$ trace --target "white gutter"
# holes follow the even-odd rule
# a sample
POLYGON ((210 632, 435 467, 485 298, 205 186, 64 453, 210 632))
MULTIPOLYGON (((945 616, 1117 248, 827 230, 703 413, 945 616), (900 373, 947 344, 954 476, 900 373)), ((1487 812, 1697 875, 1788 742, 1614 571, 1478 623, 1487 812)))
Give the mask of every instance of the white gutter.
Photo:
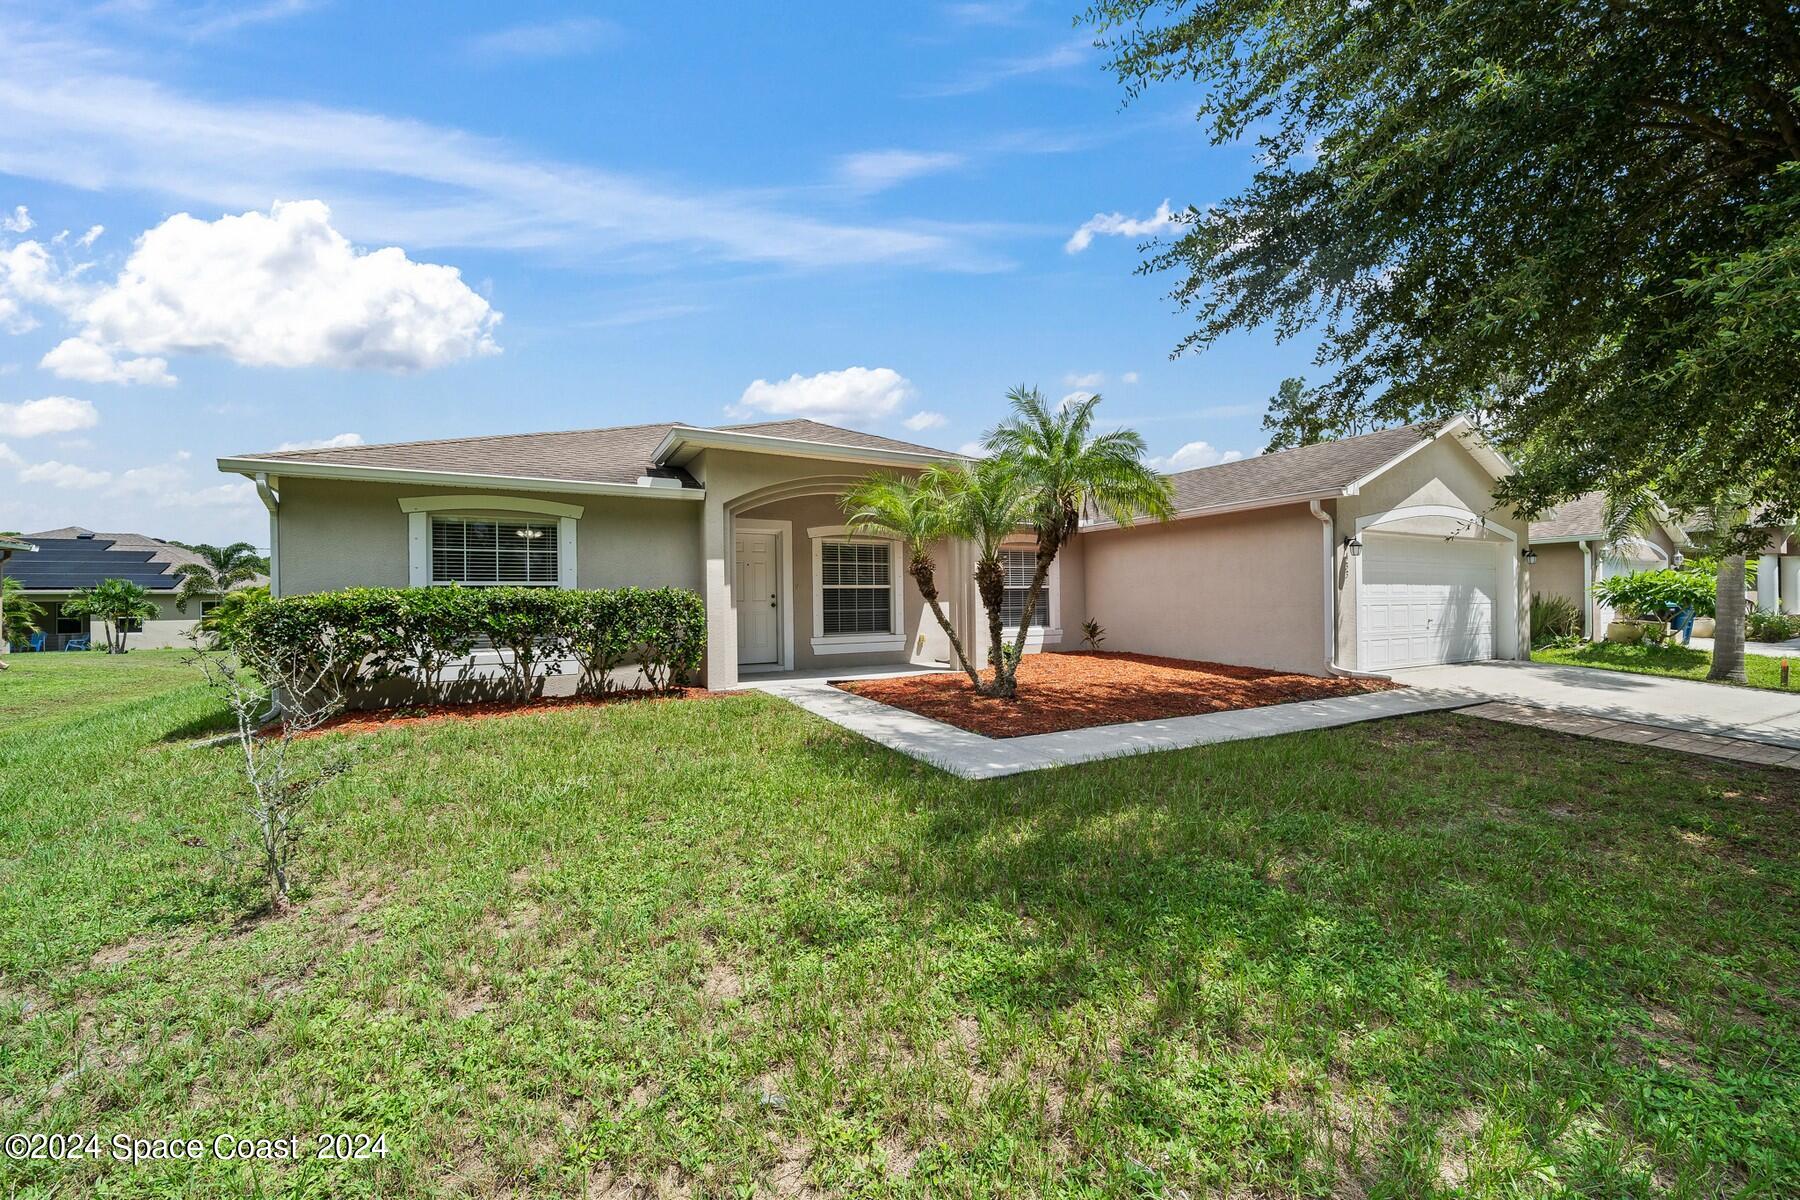
POLYGON ((777 454, 785 456, 886 465, 926 466, 964 459, 961 455, 917 452, 853 446, 777 436, 676 425, 667 433, 651 456, 651 461, 659 465, 669 462, 677 450, 687 447, 702 449, 731 449, 777 454))
MULTIPOLYGON (((1329 489, 1225 504, 1213 505, 1178 511, 1169 518, 1170 522, 1309 502, 1315 504, 1320 500, 1341 498, 1345 493, 1338 489, 1329 489)), ((1125 527, 1109 518, 1081 522, 1081 530, 1105 530, 1125 527)))
POLYGON ((1343 666, 1336 661, 1336 539, 1332 514, 1324 511, 1319 500, 1309 501, 1309 508, 1312 515, 1321 522, 1323 555, 1322 561, 1323 573, 1324 657, 1328 673, 1336 676, 1375 679, 1389 679, 1386 675, 1362 672, 1343 666))
POLYGON ((405 483, 465 488, 481 487, 500 490, 531 491, 630 496, 656 499, 703 500, 705 489, 533 477, 321 463, 251 457, 218 458, 217 467, 224 472, 241 474, 254 478, 259 474, 356 481, 405 483))
POLYGON ((1592 550, 1589 540, 1583 538, 1579 543, 1582 555, 1583 571, 1583 639, 1590 642, 1593 638, 1593 620, 1595 599, 1592 587, 1595 582, 1593 575, 1592 550))
POLYGON ((278 480, 272 481, 268 473, 258 472, 254 477, 257 492, 269 515, 270 546, 269 557, 269 588, 271 596, 280 596, 279 579, 279 532, 278 519, 279 493, 275 490, 278 480))

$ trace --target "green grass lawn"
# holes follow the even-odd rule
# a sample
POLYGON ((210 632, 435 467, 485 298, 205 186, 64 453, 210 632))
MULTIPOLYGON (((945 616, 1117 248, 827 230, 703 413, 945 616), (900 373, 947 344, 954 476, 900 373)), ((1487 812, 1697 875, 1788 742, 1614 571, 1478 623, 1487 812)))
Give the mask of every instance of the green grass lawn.
MULTIPOLYGON (((1709 652, 1673 645, 1660 647, 1630 646, 1604 642, 1596 642, 1572 648, 1541 648, 1532 650, 1532 660, 1629 672, 1704 680, 1711 666, 1712 657, 1709 652)), ((1780 690, 1780 658, 1751 654, 1746 656, 1747 686, 1764 689, 1780 690)), ((1800 697, 1800 662, 1794 662, 1789 690, 1800 697)))
POLYGON ((254 886, 212 852, 230 829, 234 750, 188 744, 220 706, 159 658, 137 653, 118 663, 76 658, 0 674, 0 710, 62 713, 0 722, 0 1129, 154 1136, 386 1134, 385 1159, 294 1165, 0 1162, 0 1195, 631 1195, 1060 1196, 1793 1196, 1800 1186, 1800 776, 1441 714, 1086 766, 978 785, 954 780, 761 695, 416 726, 307 744, 308 755, 354 744, 357 765, 330 784, 302 855, 306 886, 292 915, 257 916, 254 886))

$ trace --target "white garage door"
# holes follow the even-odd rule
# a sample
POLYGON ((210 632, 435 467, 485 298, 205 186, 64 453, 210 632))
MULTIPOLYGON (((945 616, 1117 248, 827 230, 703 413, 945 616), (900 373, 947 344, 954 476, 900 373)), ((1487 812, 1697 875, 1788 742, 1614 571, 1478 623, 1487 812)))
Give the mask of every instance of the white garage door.
POLYGON ((1490 659, 1494 656, 1494 615, 1497 608, 1496 543, 1412 536, 1364 534, 1358 612, 1359 670, 1378 671, 1409 666, 1490 659))

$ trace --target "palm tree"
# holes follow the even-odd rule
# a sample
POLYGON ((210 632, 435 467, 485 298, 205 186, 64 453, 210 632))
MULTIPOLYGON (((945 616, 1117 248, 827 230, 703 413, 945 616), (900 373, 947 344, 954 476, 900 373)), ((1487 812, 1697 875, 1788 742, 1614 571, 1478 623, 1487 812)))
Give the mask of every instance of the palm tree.
POLYGON ((1741 496, 1725 496, 1706 507, 1718 560, 1713 653, 1707 679, 1743 684, 1747 682, 1745 651, 1746 615, 1745 591, 1746 573, 1745 534, 1750 521, 1747 505, 1741 496))
POLYGON ((38 622, 44 615, 44 608, 25 597, 23 586, 16 577, 0 575, 0 639, 10 643, 23 643, 40 628, 38 622))
POLYGON ((1014 465, 1006 458, 990 457, 973 464, 963 463, 932 468, 926 477, 947 496, 952 534, 970 541, 976 552, 975 582, 986 615, 989 635, 988 661, 994 672, 993 688, 1001 683, 1000 667, 1003 656, 1002 613, 1006 585, 1000 550, 1005 539, 1031 523, 1033 493, 1014 465))
POLYGON ((901 541, 908 557, 908 572, 951 643, 958 664, 978 690, 983 683, 968 659, 961 640, 942 608, 935 580, 936 563, 932 557, 932 545, 951 532, 950 509, 943 489, 933 480, 880 473, 867 478, 847 491, 840 502, 852 533, 893 535, 901 541))
POLYGON ((1167 521, 1174 513, 1169 482, 1144 463, 1145 443, 1140 435, 1127 429, 1094 436, 1092 430, 1098 394, 1061 406, 1051 406, 1037 389, 1019 387, 1008 394, 1013 414, 988 434, 985 443, 994 456, 1009 460, 1033 495, 1031 523, 1037 539, 1035 568, 1014 642, 1000 657, 998 694, 1016 695, 1016 671, 1050 568, 1062 546, 1076 533, 1083 511, 1091 510, 1127 526, 1140 514, 1167 521))
POLYGON ((126 653, 126 639, 131 625, 157 616, 157 606, 143 586, 130 581, 119 579, 107 579, 92 588, 78 591, 62 604, 61 612, 103 620, 107 629, 108 653, 121 654, 126 653))
POLYGON ((221 598, 234 588, 254 581, 260 572, 261 560, 253 546, 245 542, 238 542, 224 547, 202 544, 187 547, 202 558, 203 562, 182 564, 174 572, 182 578, 174 597, 177 609, 185 614, 190 601, 221 598))

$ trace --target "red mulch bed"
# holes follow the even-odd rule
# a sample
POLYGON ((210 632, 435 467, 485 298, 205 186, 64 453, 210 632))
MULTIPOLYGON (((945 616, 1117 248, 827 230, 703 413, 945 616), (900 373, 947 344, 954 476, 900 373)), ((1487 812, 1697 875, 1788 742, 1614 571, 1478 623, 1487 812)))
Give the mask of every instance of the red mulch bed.
POLYGON ((1082 652, 1034 654, 1023 659, 1018 672, 1019 697, 1012 701, 977 695, 962 672, 837 683, 841 689, 989 737, 1004 738, 1368 693, 1403 686, 1386 681, 1283 673, 1246 667, 1124 653, 1082 652))
POLYGON ((691 687, 664 693, 645 691, 614 692, 602 697, 551 697, 522 702, 487 701, 462 704, 441 704, 343 712, 303 736, 314 737, 329 733, 365 733, 394 728, 462 720, 477 720, 632 703, 649 703, 716 698, 727 694, 691 687))

